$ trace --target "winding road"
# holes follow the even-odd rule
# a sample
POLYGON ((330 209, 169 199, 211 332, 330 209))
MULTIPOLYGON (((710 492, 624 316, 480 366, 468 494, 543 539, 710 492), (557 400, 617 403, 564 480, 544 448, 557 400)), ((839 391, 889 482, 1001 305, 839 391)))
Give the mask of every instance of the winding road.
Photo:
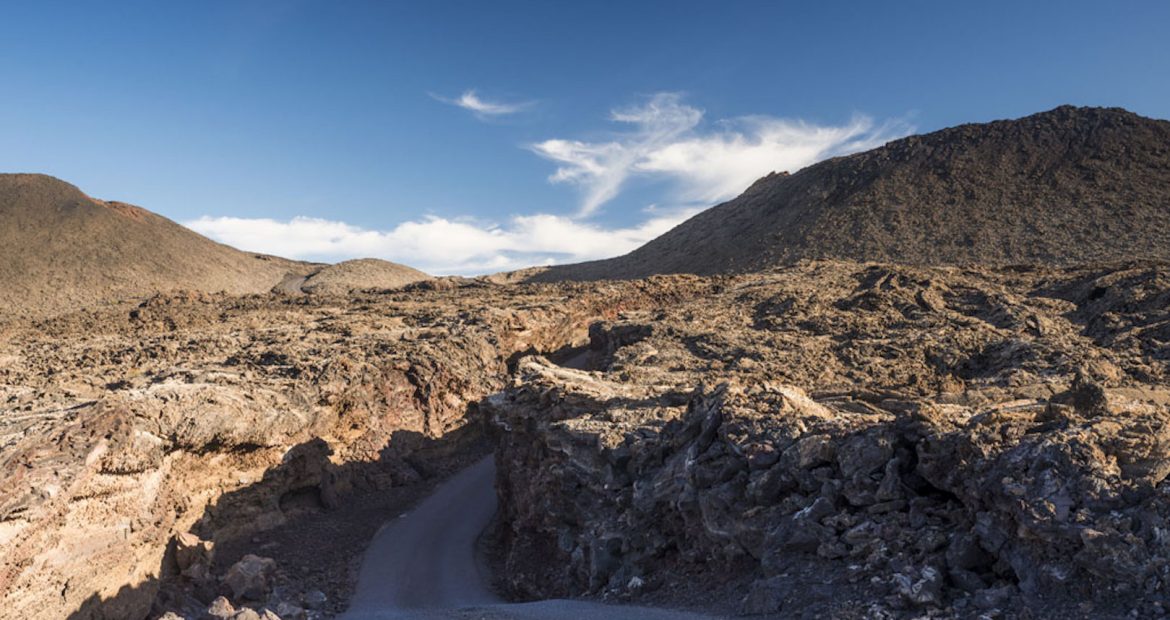
POLYGON ((387 524, 375 536, 365 555, 355 593, 348 611, 341 617, 345 620, 378 620, 483 619, 609 620, 623 618, 633 620, 708 620, 712 617, 665 609, 609 605, 584 601, 554 600, 515 604, 503 602, 487 585, 487 571, 475 554, 475 542, 495 513, 494 462, 489 457, 451 478, 412 511, 387 524))

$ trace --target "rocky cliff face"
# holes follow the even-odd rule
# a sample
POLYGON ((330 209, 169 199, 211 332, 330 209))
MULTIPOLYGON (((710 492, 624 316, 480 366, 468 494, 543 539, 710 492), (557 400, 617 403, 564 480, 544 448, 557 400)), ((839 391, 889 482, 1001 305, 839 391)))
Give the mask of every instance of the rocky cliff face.
POLYGON ((1170 392, 1166 386, 1170 347, 1165 328, 1170 282, 1165 266, 1141 265, 1064 273, 1041 270, 985 271, 811 263, 770 274, 708 281, 712 294, 649 313, 633 313, 594 326, 585 370, 564 368, 537 357, 523 359, 511 388, 488 402, 501 434, 497 453, 506 585, 521 598, 577 595, 652 596, 655 590, 711 592, 739 579, 740 611, 796 613, 838 617, 1015 614, 1042 603, 1049 612, 1109 616, 1160 614, 1170 574, 1170 545, 1162 526, 1170 512, 1170 392))

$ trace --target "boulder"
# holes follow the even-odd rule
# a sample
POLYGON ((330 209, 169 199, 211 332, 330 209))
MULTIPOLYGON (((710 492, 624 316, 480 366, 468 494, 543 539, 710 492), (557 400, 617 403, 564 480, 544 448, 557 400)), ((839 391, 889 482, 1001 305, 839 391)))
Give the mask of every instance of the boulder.
POLYGON ((180 574, 193 580, 200 581, 207 578, 214 555, 214 542, 206 541, 191 533, 183 532, 175 536, 174 545, 175 561, 180 574))
POLYGON ((794 585, 790 578, 782 577, 773 577, 768 579, 760 579, 752 583, 748 592, 741 604, 741 613, 745 615, 756 615, 773 614, 782 611, 786 598, 791 595, 794 585))
POLYGON ((234 599, 261 600, 266 598, 271 590, 272 582, 277 566, 275 561, 269 558, 248 554, 230 568, 224 577, 223 582, 231 591, 234 599))
POLYGON ((324 609, 328 601, 327 597, 321 590, 309 590, 302 598, 302 603, 306 609, 317 611, 324 609))
POLYGON ((283 620, 306 620, 306 611, 302 607, 286 601, 282 601, 276 606, 275 613, 283 620))

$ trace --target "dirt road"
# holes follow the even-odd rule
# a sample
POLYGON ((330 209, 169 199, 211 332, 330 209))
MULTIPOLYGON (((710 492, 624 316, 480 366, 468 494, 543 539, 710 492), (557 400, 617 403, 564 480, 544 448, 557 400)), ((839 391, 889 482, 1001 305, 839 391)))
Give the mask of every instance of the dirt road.
POLYGON ((387 524, 376 536, 367 550, 351 606, 343 618, 349 620, 472 618, 487 620, 519 619, 580 620, 626 618, 633 620, 701 619, 710 617, 671 610, 625 606, 615 606, 583 601, 553 600, 519 604, 507 604, 490 590, 485 569, 475 555, 475 542, 495 512, 494 462, 488 458, 454 476, 412 511, 387 524))

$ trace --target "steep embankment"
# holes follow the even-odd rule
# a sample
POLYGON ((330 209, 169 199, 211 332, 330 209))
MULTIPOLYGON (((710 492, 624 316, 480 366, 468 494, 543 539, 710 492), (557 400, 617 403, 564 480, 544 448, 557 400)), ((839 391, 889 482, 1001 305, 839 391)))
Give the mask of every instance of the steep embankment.
POLYGON ((773 174, 759 180, 737 198, 699 214, 633 252, 615 259, 551 268, 537 274, 532 280, 635 278, 662 273, 710 274, 755 271, 804 259, 828 258, 919 264, 1069 264, 1133 258, 1170 259, 1170 122, 1145 118, 1118 108, 1076 108, 1066 106, 1020 119, 964 125, 895 141, 871 151, 825 161, 792 174, 773 174))
POLYGON ((241 294, 267 292, 288 273, 306 273, 312 266, 280 258, 244 252, 215 242, 147 210, 127 204, 93 199, 72 185, 48 176, 35 174, 0 174, 0 314, 49 315, 102 303, 144 297, 157 292, 184 290, 241 294))

